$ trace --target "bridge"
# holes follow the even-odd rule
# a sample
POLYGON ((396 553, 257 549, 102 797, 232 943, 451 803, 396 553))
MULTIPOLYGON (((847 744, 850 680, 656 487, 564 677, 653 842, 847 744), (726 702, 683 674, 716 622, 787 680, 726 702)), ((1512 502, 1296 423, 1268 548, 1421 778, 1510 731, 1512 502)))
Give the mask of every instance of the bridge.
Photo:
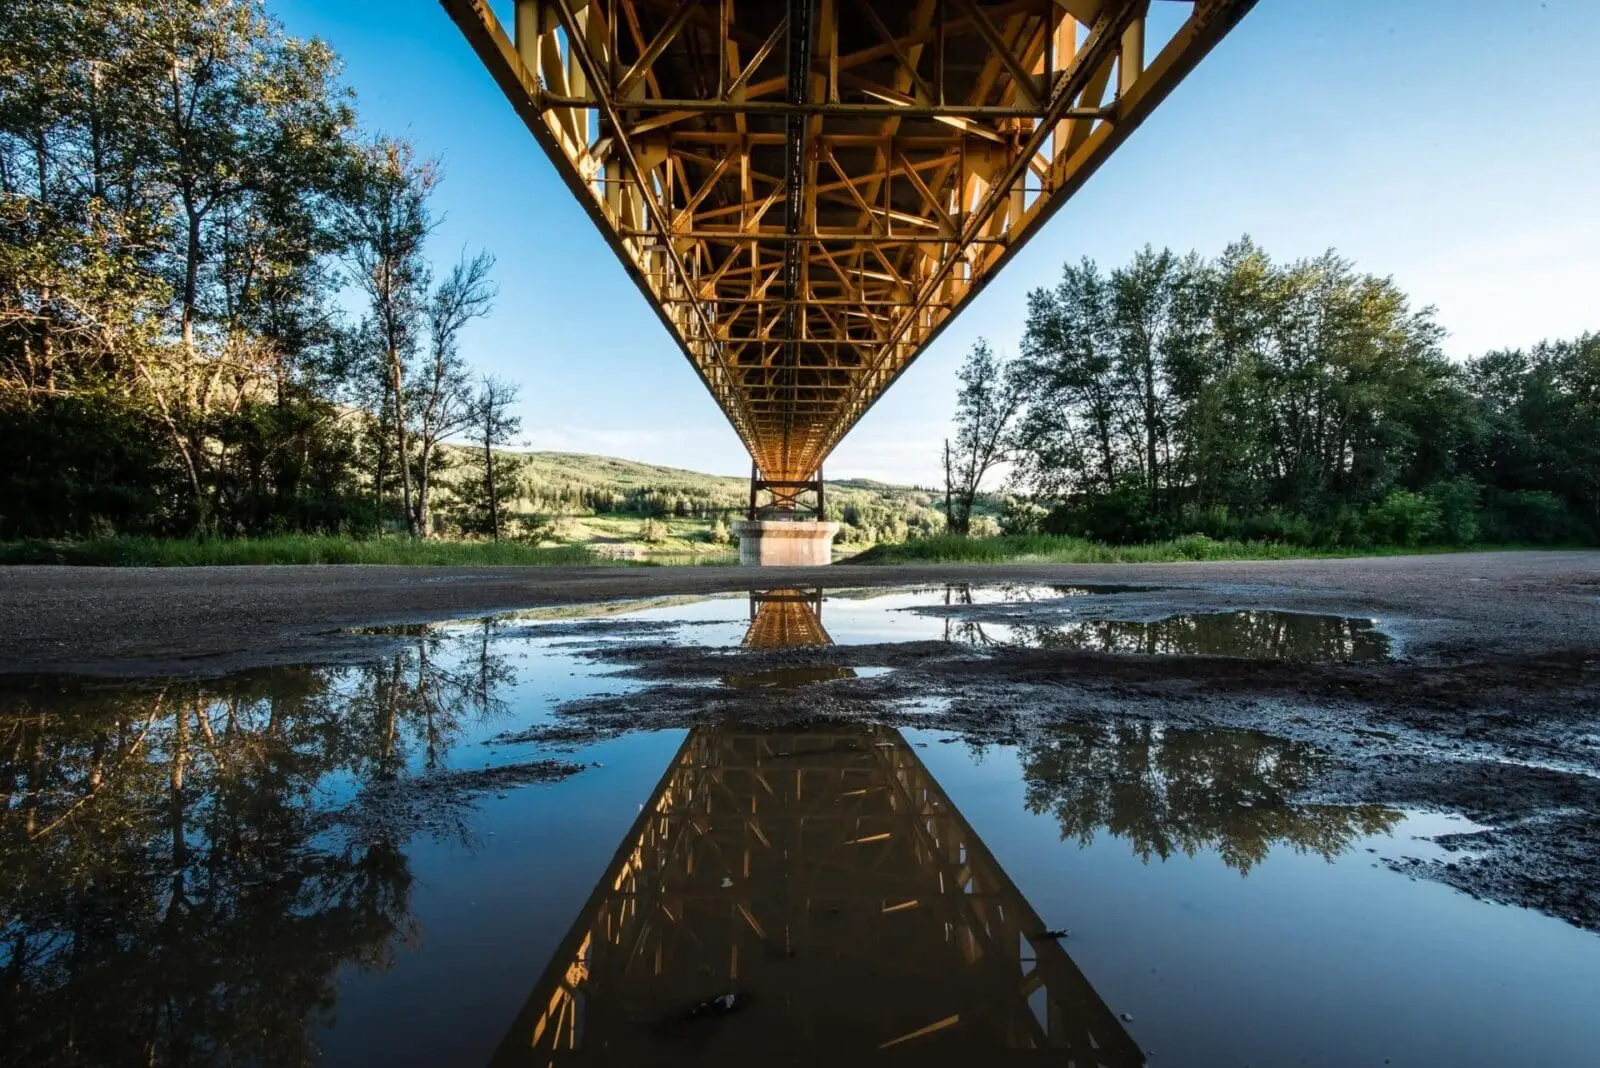
POLYGON ((747 561, 826 563, 834 527, 823 522, 822 464, 840 440, 949 322, 1246 13, 1255 0, 1154 0, 1157 7, 1187 15, 1165 43, 1149 39, 1151 0, 508 0, 510 32, 484 0, 441 1, 720 406, 752 457, 750 507, 742 532, 747 561), (776 524, 808 512, 815 520, 805 528, 776 524))
MULTIPOLYGON (((504 1038, 492 1062, 496 1066, 689 1063, 738 1065, 901 1059, 917 1063, 1058 1064, 1120 1068, 1145 1063, 1138 1047, 897 729, 878 725, 844 723, 775 731, 725 724, 692 728, 504 1038), (737 1011, 695 1010, 731 993, 737 1011)), ((831 644, 820 622, 820 595, 784 590, 754 597, 747 648, 831 644)), ((823 682, 834 676, 760 672, 729 684, 785 686, 823 682)))

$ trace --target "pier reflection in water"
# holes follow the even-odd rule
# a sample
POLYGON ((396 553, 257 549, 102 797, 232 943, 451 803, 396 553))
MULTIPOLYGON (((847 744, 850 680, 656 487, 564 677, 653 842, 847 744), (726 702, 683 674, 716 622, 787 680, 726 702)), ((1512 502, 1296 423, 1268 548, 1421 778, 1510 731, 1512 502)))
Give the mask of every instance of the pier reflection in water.
MULTIPOLYGON (((855 1051, 923 1058, 978 1057, 977 1063, 1003 1063, 1030 1050, 1058 1049, 1073 1064, 1118 1066, 1144 1063, 1138 1047, 896 729, 844 723, 782 732, 726 724, 693 728, 501 1045, 495 1065, 562 1063, 640 1064, 678 1057, 699 1063, 814 1062, 855 1051)), ((820 616, 821 595, 778 589, 752 596, 748 648, 829 644, 820 616)), ((850 670, 809 668, 729 679, 732 684, 804 684, 850 670)))

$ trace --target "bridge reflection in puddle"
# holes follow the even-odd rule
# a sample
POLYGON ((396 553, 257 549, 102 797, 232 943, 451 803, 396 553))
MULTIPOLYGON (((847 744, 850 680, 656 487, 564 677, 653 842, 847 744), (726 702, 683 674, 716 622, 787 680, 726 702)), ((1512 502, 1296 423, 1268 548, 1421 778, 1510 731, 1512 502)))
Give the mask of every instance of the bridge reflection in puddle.
MULTIPOLYGON (((773 1055, 798 1064, 871 1051, 883 1056, 973 1056, 994 1064, 1052 1049, 1070 1063, 1115 1066, 1143 1064, 1140 1050, 897 729, 845 723, 769 732, 728 724, 692 728, 494 1057, 494 1065, 565 1063, 649 1064, 676 1059, 743 1065, 773 1055)), ((821 593, 780 590, 752 595, 747 648, 829 645, 820 617, 821 593)), ((851 669, 806 667, 728 678, 732 685, 796 685, 852 675, 851 669)))

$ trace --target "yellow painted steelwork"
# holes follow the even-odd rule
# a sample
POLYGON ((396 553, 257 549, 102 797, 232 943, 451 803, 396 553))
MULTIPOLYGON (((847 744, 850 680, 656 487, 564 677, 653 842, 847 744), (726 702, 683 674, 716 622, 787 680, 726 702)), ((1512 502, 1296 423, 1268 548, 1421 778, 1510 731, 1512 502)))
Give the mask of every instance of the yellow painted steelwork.
POLYGON ((516 0, 509 34, 484 0, 441 0, 684 351, 769 481, 814 480, 830 450, 960 309, 1252 6, 1255 0, 1162 3, 1189 11, 1181 28, 1152 56, 1146 40, 1147 0, 516 0))

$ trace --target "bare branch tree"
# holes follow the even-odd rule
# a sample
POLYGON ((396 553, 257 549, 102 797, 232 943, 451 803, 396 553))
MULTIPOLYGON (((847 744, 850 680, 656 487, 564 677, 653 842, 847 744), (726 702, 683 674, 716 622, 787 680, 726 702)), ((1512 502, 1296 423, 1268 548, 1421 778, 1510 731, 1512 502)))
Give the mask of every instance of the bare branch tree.
POLYGON ((425 312, 430 278, 422 247, 435 224, 426 205, 441 176, 435 160, 417 160, 408 142, 380 137, 364 147, 342 215, 342 230, 357 282, 370 301, 379 339, 397 441, 404 509, 408 533, 418 534, 407 430, 407 364, 414 358, 425 312))
POLYGON ((413 398, 417 421, 416 434, 418 453, 414 523, 424 537, 432 534, 433 520, 429 505, 430 491, 440 443, 452 435, 466 429, 473 421, 473 392, 468 369, 458 350, 461 331, 473 320, 489 315, 497 291, 488 276, 496 260, 488 252, 481 252, 469 260, 463 257, 434 291, 427 309, 429 344, 428 355, 413 398))
POLYGON ((519 391, 517 386, 491 376, 484 376, 471 408, 474 439, 482 444, 484 472, 482 495, 487 530, 496 542, 501 539, 502 526, 499 504, 506 488, 497 485, 494 446, 508 443, 521 429, 521 419, 509 411, 518 399, 519 391))

